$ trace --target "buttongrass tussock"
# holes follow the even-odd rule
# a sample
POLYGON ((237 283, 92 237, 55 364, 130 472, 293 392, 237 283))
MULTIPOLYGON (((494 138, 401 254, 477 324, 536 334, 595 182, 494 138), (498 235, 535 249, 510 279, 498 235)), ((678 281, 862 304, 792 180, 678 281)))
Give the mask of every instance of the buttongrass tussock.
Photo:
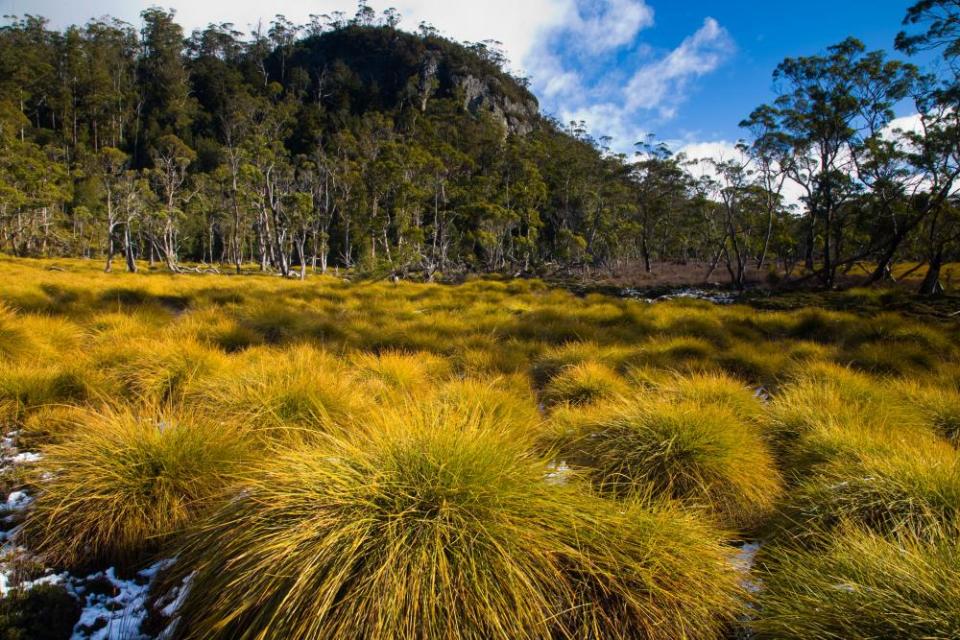
POLYGON ((582 411, 570 410, 558 413, 543 439, 543 444, 555 459, 584 470, 601 493, 622 497, 649 492, 657 496, 676 499, 709 512, 724 526, 731 529, 746 529, 757 526, 772 510, 782 490, 782 482, 773 457, 758 426, 740 417, 730 408, 718 403, 664 398, 654 390, 633 399, 582 411))
POLYGON ((848 457, 836 459, 819 467, 813 475, 791 491, 776 519, 778 540, 785 544, 820 545, 833 529, 843 523, 852 523, 862 528, 882 534, 908 534, 921 538, 944 531, 960 532, 960 457, 950 445, 941 441, 927 440, 874 451, 862 446, 852 449, 848 457))
POLYGON ((247 441, 242 431, 189 412, 157 407, 137 411, 124 407, 86 413, 63 442, 41 447, 42 459, 34 468, 32 481, 39 491, 17 540, 23 541, 54 566, 85 566, 97 562, 136 563, 207 508, 237 469, 247 462, 247 441))
POLYGON ((30 352, 32 346, 29 337, 23 329, 20 318, 13 310, 0 303, 0 362, 14 360, 21 356, 30 352))
POLYGON ((586 362, 579 364, 569 365, 561 370, 546 386, 542 394, 543 402, 548 405, 567 403, 574 405, 588 405, 607 399, 619 397, 628 393, 630 388, 626 381, 612 369, 606 365, 595 362, 586 362))
POLYGON ((0 258, 0 430, 3 434, 4 488, 25 490, 36 499, 9 523, 25 522, 16 539, 57 565, 133 565, 155 550, 181 555, 170 581, 198 572, 176 633, 189 640, 300 638, 716 638, 733 636, 732 621, 745 615, 739 583, 773 585, 757 629, 768 637, 854 638, 862 626, 878 637, 951 637, 943 601, 922 594, 940 576, 885 551, 899 544, 941 571, 942 537, 957 535, 960 328, 928 312, 942 305, 916 304, 909 315, 883 307, 913 305, 909 297, 885 291, 781 294, 748 300, 758 308, 691 300, 651 303, 591 293, 577 295, 537 280, 470 278, 458 285, 355 281, 316 274, 301 282, 250 272, 240 277, 167 275, 144 264, 140 274, 101 273, 102 264, 79 260, 27 261, 0 258), (754 572, 732 571, 725 538, 764 536, 754 572), (854 569, 867 573, 860 594, 880 594, 875 603, 832 598, 854 569), (852 529, 850 546, 864 557, 841 558, 852 529))
POLYGON ((360 352, 348 358, 352 369, 351 375, 374 394, 388 394, 396 392, 411 394, 423 391, 432 384, 449 375, 451 370, 449 362, 433 354, 425 352, 413 353, 394 351, 386 351, 378 354, 360 352))
POLYGON ((85 368, 79 358, 71 354, 65 354, 61 364, 35 363, 25 361, 0 368, 0 403, 4 403, 9 420, 19 426, 31 412, 51 404, 77 403, 100 396, 101 391, 99 386, 102 380, 96 373, 85 368))
POLYGON ((259 348, 247 352, 235 367, 222 370, 216 375, 208 377, 194 385, 187 401, 212 415, 224 418, 259 432, 268 432, 274 436, 292 435, 299 430, 333 430, 348 417, 366 409, 366 399, 349 380, 349 372, 339 359, 321 350, 305 345, 284 350, 259 348))
POLYGON ((329 437, 281 452, 245 483, 244 490, 194 527, 176 548, 178 562, 170 584, 193 572, 190 590, 179 612, 176 639, 343 638, 391 639, 414 638, 651 638, 719 638, 741 607, 738 584, 716 532, 673 507, 638 504, 615 506, 580 490, 575 483, 549 482, 547 465, 518 443, 496 415, 458 406, 431 404, 387 409, 356 427, 365 437, 329 437))
POLYGON ((762 586, 758 593, 756 618, 752 626, 759 640, 806 640, 814 638, 850 640, 960 638, 960 543, 954 530, 923 539, 905 535, 889 537, 851 527, 830 537, 830 547, 812 552, 783 548, 773 551, 768 560, 762 562, 756 578, 762 586))
POLYGON ((179 402, 188 392, 191 385, 204 378, 214 375, 225 367, 228 361, 221 351, 206 346, 191 337, 168 336, 160 340, 145 340, 124 346, 133 351, 133 356, 124 362, 116 373, 127 393, 144 401, 160 403, 179 402))
POLYGON ((518 376, 485 379, 476 378, 448 381, 436 390, 436 401, 444 405, 449 405, 459 410, 479 411, 491 422, 513 429, 519 437, 529 437, 535 435, 543 419, 538 411, 536 397, 525 378, 518 376))

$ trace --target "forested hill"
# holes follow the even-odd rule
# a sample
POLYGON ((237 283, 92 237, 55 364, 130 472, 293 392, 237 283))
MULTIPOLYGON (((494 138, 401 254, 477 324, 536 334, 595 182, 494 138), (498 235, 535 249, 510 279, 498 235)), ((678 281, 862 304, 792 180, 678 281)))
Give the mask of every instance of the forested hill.
POLYGON ((657 262, 700 263, 743 287, 748 273, 778 279, 801 272, 830 288, 842 275, 871 269, 871 282, 888 276, 897 260, 928 265, 922 290, 939 293, 941 265, 960 258, 960 140, 959 9, 947 0, 922 1, 910 10, 896 47, 904 56, 935 48, 946 62, 927 71, 850 38, 820 53, 785 60, 773 71, 780 96, 746 116, 741 155, 694 170, 688 159, 652 139, 639 142, 640 156, 612 153, 609 139, 592 137, 581 122, 563 124, 541 114, 525 79, 512 77, 496 43, 456 43, 425 23, 414 33, 399 29, 395 10, 378 15, 362 1, 354 17, 320 16, 298 26, 279 16, 262 31, 243 35, 227 23, 185 34, 171 13, 152 7, 141 14, 141 28, 106 18, 57 32, 39 17, 10 18, 0 29, 0 251, 22 256, 73 255, 104 258, 108 271, 119 257, 131 271, 148 259, 175 271, 197 263, 224 270, 259 269, 288 276, 336 267, 428 277, 473 271, 532 273, 598 267, 653 268, 657 262), (917 127, 892 136, 896 106, 912 100, 917 127))
POLYGON ((475 116, 490 115, 512 133, 529 133, 537 122, 538 110, 536 98, 514 78, 503 71, 496 51, 483 44, 467 47, 442 38, 428 31, 419 36, 387 26, 366 26, 352 25, 301 40, 291 52, 278 47, 270 57, 268 71, 270 77, 282 83, 287 91, 305 91, 305 95, 316 98, 325 114, 332 116, 323 124, 332 128, 348 125, 345 115, 362 115, 370 111, 401 113, 408 109, 427 113, 433 98, 451 99, 462 105, 464 112, 475 116))
POLYGON ((578 137, 539 115, 537 101, 524 82, 504 71, 505 60, 493 43, 455 43, 424 24, 416 34, 396 29, 395 19, 360 13, 353 19, 296 26, 279 17, 264 34, 246 38, 228 25, 212 26, 185 38, 173 14, 153 9, 143 12, 143 30, 115 21, 97 21, 61 32, 49 31, 43 18, 21 18, 0 32, 0 89, 4 158, 0 250, 20 255, 125 255, 131 269, 142 259, 164 261, 173 270, 185 260, 240 266, 249 262, 287 275, 302 267, 325 269, 331 265, 415 272, 527 269, 546 260, 586 260, 585 219, 593 181, 616 171, 584 133, 578 137))

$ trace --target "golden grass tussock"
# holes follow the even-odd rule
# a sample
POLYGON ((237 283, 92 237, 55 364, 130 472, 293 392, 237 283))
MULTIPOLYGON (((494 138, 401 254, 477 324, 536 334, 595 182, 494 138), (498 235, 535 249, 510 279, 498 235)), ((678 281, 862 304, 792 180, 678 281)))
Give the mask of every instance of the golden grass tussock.
POLYGON ((26 416, 17 434, 17 443, 20 447, 31 450, 50 444, 59 443, 70 437, 85 420, 90 410, 87 405, 55 404, 41 406, 26 416))
POLYGON ((86 370, 78 363, 69 361, 66 355, 61 366, 51 364, 23 362, 6 366, 0 368, 0 402, 6 408, 4 412, 10 422, 20 426, 29 413, 47 405, 82 402, 99 395, 101 380, 96 374, 86 370))
POLYGON ((166 336, 158 340, 144 340, 122 345, 123 349, 131 352, 115 373, 125 390, 132 398, 147 402, 167 403, 180 401, 188 392, 190 386, 207 377, 213 376, 226 367, 228 360, 221 351, 207 346, 190 337, 166 336))
MULTIPOLYGON (((558 462, 585 471, 601 493, 622 497, 648 493, 679 500, 710 513, 723 526, 737 531, 755 527, 772 512, 782 490, 782 481, 761 429, 747 417, 740 417, 733 406, 695 399, 696 393, 687 390, 690 399, 671 398, 652 391, 632 399, 581 411, 571 410, 559 412, 544 437, 543 445, 558 462)), ((703 395, 715 395, 718 387, 714 378, 701 385, 703 395)))
POLYGON ((18 538, 55 566, 84 566, 97 562, 135 563, 202 512, 247 459, 247 440, 238 429, 191 413, 168 408, 147 408, 137 411, 124 407, 87 413, 71 435, 62 442, 41 447, 42 459, 34 468, 33 481, 39 491, 18 538))
POLYGON ((743 421, 762 422, 765 416, 765 407, 758 392, 737 379, 721 373, 700 373, 687 376, 673 375, 655 382, 653 387, 657 393, 706 406, 720 406, 730 410, 743 421))
POLYGON ((762 586, 758 594, 757 617, 753 624, 756 637, 762 640, 803 640, 822 638, 851 640, 953 638, 960 637, 960 544, 955 532, 943 532, 931 538, 921 539, 907 535, 891 537, 851 528, 831 537, 830 547, 812 552, 781 548, 770 558, 770 570, 761 570, 757 576, 762 586))
POLYGON ((901 381, 892 390, 902 397, 902 401, 907 403, 922 415, 938 434, 945 438, 955 446, 960 448, 960 390, 956 387, 945 385, 934 386, 929 384, 922 384, 912 381, 901 381))
POLYGON ((920 433, 928 426, 921 411, 892 392, 886 381, 837 365, 818 363, 808 365, 789 383, 782 387, 770 406, 771 426, 781 440, 789 444, 807 432, 835 427, 864 425, 877 431, 908 432, 920 433))
POLYGON ((350 356, 351 375, 359 384, 375 396, 379 397, 395 393, 414 394, 428 388, 432 384, 448 376, 451 372, 451 366, 448 361, 431 353, 421 352, 417 353, 396 351, 386 351, 381 353, 358 352, 350 356))
POLYGON ((364 438, 328 438, 281 452, 246 482, 244 490, 195 527, 177 548, 179 572, 195 572, 174 633, 178 639, 331 638, 560 638, 718 638, 740 609, 739 586, 717 532, 671 507, 638 504, 614 507, 568 483, 550 482, 547 465, 516 442, 496 415, 460 406, 434 404, 386 409, 361 425, 364 438))
POLYGON ((15 312, 4 305, 0 304, 0 361, 7 361, 14 360, 23 355, 30 352, 31 348, 30 339, 21 325, 21 320, 15 312))
POLYGON ((729 638, 743 617, 756 616, 756 633, 763 638, 957 637, 953 594, 960 495, 960 329, 934 306, 888 290, 785 293, 730 306, 692 300, 651 303, 592 293, 579 295, 541 281, 471 278, 458 285, 349 281, 317 275, 296 283, 266 274, 171 276, 145 266, 140 274, 102 273, 102 264, 79 260, 37 261, 0 258, 0 407, 5 489, 25 491, 36 499, 7 524, 25 523, 14 539, 53 565, 101 570, 113 562, 133 571, 154 551, 180 555, 166 587, 197 571, 176 631, 181 640, 297 638, 729 638), (754 536, 764 539, 754 571, 745 574, 730 567, 732 544, 754 536), (17 464, 11 447, 44 455, 37 464, 17 464), (761 586, 759 608, 742 593, 740 581, 761 586))
POLYGON ((436 389, 436 401, 444 405, 450 405, 459 410, 480 411, 490 422, 512 429, 520 438, 530 438, 536 435, 543 420, 537 406, 537 399, 527 380, 520 376, 483 379, 476 378, 450 380, 436 389))
POLYGON ((926 447, 917 442, 876 450, 861 446, 852 451, 849 457, 836 459, 817 468, 815 473, 790 492, 777 519, 777 538, 780 543, 813 546, 823 543, 825 534, 844 523, 850 523, 880 534, 907 534, 920 537, 943 531, 960 532, 960 455, 947 443, 927 440, 926 447))
POLYGON ((349 378, 349 371, 339 359, 317 348, 303 345, 284 350, 261 348, 247 351, 240 360, 193 385, 188 401, 214 416, 219 416, 256 431, 291 436, 295 431, 331 430, 344 422, 348 417, 366 410, 368 403, 349 378))
POLYGON ((622 396, 629 392, 630 388, 626 380, 608 366, 601 363, 590 361, 566 366, 554 377, 549 382, 543 390, 542 397, 545 404, 554 405, 565 403, 573 405, 590 405, 606 399, 610 399, 622 396))

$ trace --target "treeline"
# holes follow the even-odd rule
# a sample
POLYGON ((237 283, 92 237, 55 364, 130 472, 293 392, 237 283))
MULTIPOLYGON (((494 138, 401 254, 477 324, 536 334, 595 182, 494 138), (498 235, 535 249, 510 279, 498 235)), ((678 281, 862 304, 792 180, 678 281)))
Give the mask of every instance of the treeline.
POLYGON ((939 62, 928 72, 850 39, 817 56, 786 59, 775 71, 778 100, 758 108, 742 123, 749 135, 738 154, 703 171, 653 139, 639 143, 636 157, 611 152, 609 139, 594 139, 581 122, 564 125, 540 115, 526 81, 508 75, 496 43, 454 43, 423 23, 416 34, 398 30, 395 10, 378 15, 362 1, 355 16, 313 16, 309 25, 294 25, 280 15, 266 28, 244 36, 229 24, 211 25, 186 37, 171 13, 153 7, 142 13, 142 29, 107 18, 56 32, 40 17, 11 18, 0 30, 0 251, 22 256, 73 255, 104 258, 108 271, 119 260, 133 271, 140 261, 163 262, 169 269, 257 267, 288 276, 340 267, 426 277, 465 271, 525 272, 641 264, 649 271, 657 261, 701 261, 742 287, 750 271, 769 269, 831 285, 857 264, 871 263, 873 281, 887 278, 895 261, 909 258, 928 266, 923 291, 938 293, 940 265, 959 257, 960 219, 953 192, 960 167, 959 77, 960 10, 954 1, 923 0, 910 9, 895 47, 906 55, 937 48, 939 62), (894 108, 907 100, 917 107, 916 127, 893 131, 894 108), (800 202, 787 199, 787 185, 800 185, 800 202))

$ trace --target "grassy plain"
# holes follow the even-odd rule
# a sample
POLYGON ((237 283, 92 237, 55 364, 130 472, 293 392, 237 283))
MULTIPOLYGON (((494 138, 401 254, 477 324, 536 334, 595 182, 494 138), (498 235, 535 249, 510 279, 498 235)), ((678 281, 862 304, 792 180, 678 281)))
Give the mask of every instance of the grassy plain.
MULTIPOLYGON (((111 565, 130 572, 161 556, 178 558, 154 587, 157 598, 187 582, 171 637, 179 639, 346 638, 729 638, 749 627, 759 638, 944 638, 960 636, 958 525, 960 521, 960 327, 944 313, 908 313, 904 293, 866 290, 777 304, 720 306, 694 299, 649 303, 595 294, 579 296, 534 280, 476 280, 457 285, 343 281, 329 276, 289 282, 274 277, 103 273, 90 262, 0 260, 0 423, 21 449, 39 453, 34 464, 7 466, 4 485, 34 496, 13 539, 36 555, 37 565, 77 571, 111 565), (741 544, 760 542, 755 563, 745 562, 741 544)), ((2 613, 26 597, 15 588, 0 607, 0 630, 13 629, 24 612, 2 613)))

